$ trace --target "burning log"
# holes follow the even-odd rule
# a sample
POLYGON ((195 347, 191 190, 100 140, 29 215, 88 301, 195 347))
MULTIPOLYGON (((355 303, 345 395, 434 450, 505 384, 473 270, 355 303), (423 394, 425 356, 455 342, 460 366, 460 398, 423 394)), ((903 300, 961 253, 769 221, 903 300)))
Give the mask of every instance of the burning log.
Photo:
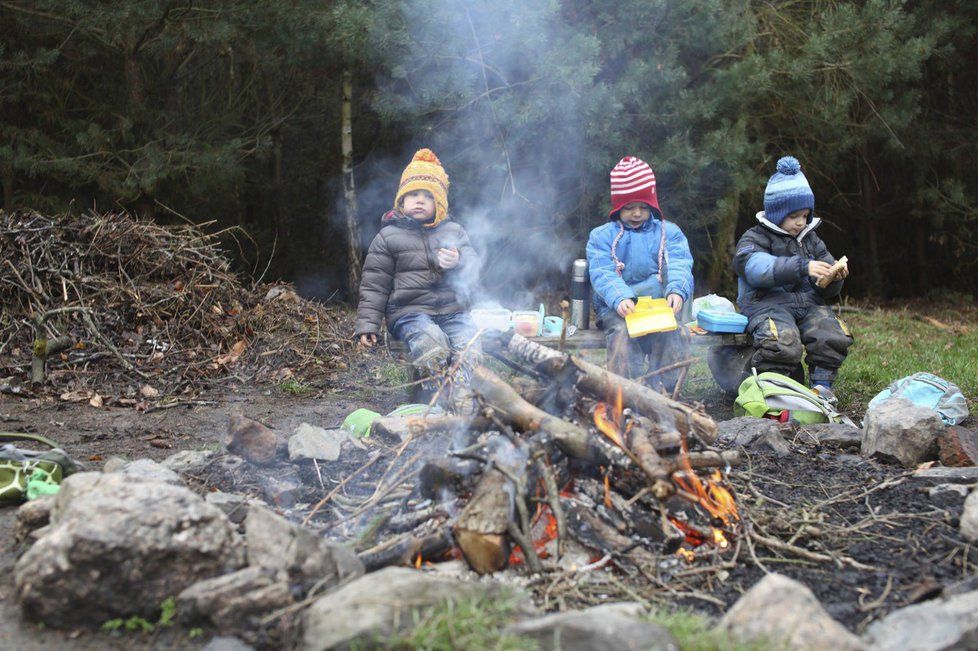
POLYGON ((559 352, 529 340, 515 333, 507 332, 499 336, 499 343, 508 351, 525 363, 532 365, 539 371, 551 377, 557 376, 567 364, 571 364, 580 372, 577 387, 601 401, 621 391, 624 404, 657 422, 674 424, 673 428, 686 435, 694 434, 707 446, 714 442, 718 435, 716 424, 710 417, 668 397, 664 396, 637 382, 624 378, 591 363, 571 355, 559 352))
POLYGON ((595 460, 595 454, 590 442, 591 437, 586 429, 547 413, 523 399, 513 388, 485 367, 478 367, 473 371, 472 388, 505 419, 525 432, 542 432, 548 435, 570 456, 588 460, 595 460))
POLYGON ((412 532, 386 541, 358 555, 368 573, 392 565, 406 565, 417 564, 422 559, 440 559, 453 548, 453 540, 450 527, 444 526, 433 533, 420 536, 412 532))
POLYGON ((494 468, 486 471, 468 503, 459 515, 452 529, 457 543, 470 567, 479 574, 495 572, 507 566, 511 548, 507 535, 515 513, 513 489, 508 479, 499 469, 494 468))

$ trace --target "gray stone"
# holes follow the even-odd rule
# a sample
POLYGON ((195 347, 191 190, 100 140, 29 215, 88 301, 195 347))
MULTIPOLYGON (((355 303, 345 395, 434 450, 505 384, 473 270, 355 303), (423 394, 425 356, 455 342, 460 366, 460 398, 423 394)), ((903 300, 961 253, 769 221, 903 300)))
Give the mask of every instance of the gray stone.
POLYGON ((50 515, 54 500, 54 495, 42 496, 24 503, 17 510, 14 536, 17 543, 21 543, 28 539, 29 534, 49 525, 50 515))
POLYGON ((868 411, 864 420, 862 450, 863 455, 885 461, 899 463, 905 467, 912 468, 925 461, 937 459, 938 451, 938 439, 945 427, 937 412, 923 407, 919 407, 904 399, 891 399, 868 411))
POLYGON ((965 500, 962 514, 960 520, 960 530, 963 537, 970 542, 978 542, 978 491, 972 491, 965 500))
POLYGON ((770 433, 779 433, 778 423, 770 419, 765 419, 748 416, 742 416, 717 423, 718 436, 717 443, 727 446, 748 446, 761 436, 770 433))
POLYGON ((967 497, 970 491, 968 486, 961 484, 942 483, 931 487, 928 491, 928 497, 933 498, 942 495, 955 494, 963 498, 967 497))
POLYGON ((214 452, 203 450, 184 450, 171 455, 161 462, 161 465, 177 473, 184 474, 195 474, 206 468, 211 462, 215 456, 214 452))
POLYGON ((782 432, 794 430, 793 426, 784 425, 770 419, 745 416, 732 419, 718 423, 718 444, 733 447, 743 447, 755 450, 765 450, 774 452, 777 456, 784 456, 791 453, 791 449, 782 432))
POLYGON ((978 590, 943 599, 937 599, 899 609, 869 626, 865 634, 866 641, 875 649, 885 649, 889 651, 926 651, 961 650, 978 648, 978 590))
POLYGON ((120 468, 117 472, 130 477, 146 480, 159 481, 176 485, 183 485, 183 481, 177 473, 152 460, 146 458, 142 458, 127 463, 120 468))
POLYGON ((308 589, 313 583, 325 588, 339 584, 364 574, 364 564, 350 548, 324 539, 259 506, 251 505, 245 522, 248 562, 251 566, 268 568, 286 573, 291 581, 298 583, 308 589))
POLYGON ((462 582, 435 577, 407 568, 390 567, 366 575, 330 592, 313 602, 303 616, 303 635, 298 648, 308 651, 317 651, 329 649, 346 649, 356 646, 368 647, 378 639, 385 639, 396 633, 406 633, 416 624, 414 614, 449 601, 467 598, 500 598, 507 589, 498 584, 462 582))
POLYGON ((580 611, 562 612, 524 621, 506 628, 504 633, 532 638, 543 651, 628 651, 632 650, 665 651, 678 651, 680 647, 674 636, 666 628, 636 619, 636 615, 642 612, 641 606, 634 604, 607 604, 580 611))
POLYGON ((201 651, 254 651, 254 647, 235 637, 222 636, 213 638, 205 645, 201 651))
POLYGON ((236 524, 240 524, 246 519, 250 506, 254 505, 267 507, 266 503, 258 499, 232 493, 227 493, 220 491, 215 491, 205 495, 205 501, 217 507, 228 517, 230 521, 236 524))
POLYGON ((836 651, 863 651, 867 648, 862 641, 829 616, 812 592, 802 584, 780 574, 769 574, 756 584, 738 600, 717 625, 719 629, 741 642, 764 644, 774 648, 790 650, 829 649, 836 651))
POLYGON ((231 571, 245 564, 241 541, 224 514, 185 487, 113 473, 78 473, 65 479, 51 509, 49 530, 18 561, 14 569, 15 593, 25 615, 55 627, 90 625, 113 618, 134 616, 155 617, 161 602, 200 580, 231 571))
POLYGON ((860 449, 863 435, 860 429, 852 425, 841 423, 823 423, 803 426, 799 428, 799 438, 800 442, 812 441, 827 447, 843 449, 860 449))
POLYGON ((112 456, 106 460, 103 466, 103 472, 108 473, 117 472, 121 470, 129 461, 123 457, 117 456, 112 456))
POLYGON ((334 461, 339 458, 342 443, 349 438, 349 433, 340 429, 328 430, 302 422, 288 442, 288 454, 291 461, 315 460, 324 461, 334 461))
POLYGON ((214 625, 219 632, 223 633, 256 630, 260 628, 260 621, 264 616, 293 602, 292 595, 286 576, 273 570, 257 567, 249 567, 232 573, 198 582, 181 592, 177 598, 178 615, 183 623, 190 625, 208 622, 214 625))

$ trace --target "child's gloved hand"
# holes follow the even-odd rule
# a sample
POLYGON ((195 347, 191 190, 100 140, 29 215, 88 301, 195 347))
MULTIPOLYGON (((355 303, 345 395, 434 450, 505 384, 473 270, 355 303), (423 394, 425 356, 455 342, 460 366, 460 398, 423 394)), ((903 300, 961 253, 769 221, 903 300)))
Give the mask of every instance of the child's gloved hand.
POLYGON ((369 348, 373 346, 377 343, 377 334, 361 334, 359 337, 359 343, 363 346, 369 348))
POLYGON ((439 248, 437 254, 437 260, 440 267, 445 270, 451 269, 457 266, 459 261, 459 254, 458 249, 453 247, 454 248, 439 248))
POLYGON ((675 314, 679 314, 683 308, 684 302, 683 298, 677 294, 669 294, 666 298, 667 304, 671 307, 675 314))
POLYGON ((814 260, 809 262, 808 267, 808 272, 811 277, 817 280, 830 272, 832 265, 823 261, 814 260))
POLYGON ((618 306, 616 312, 623 318, 635 311, 635 302, 631 299, 624 299, 618 306))

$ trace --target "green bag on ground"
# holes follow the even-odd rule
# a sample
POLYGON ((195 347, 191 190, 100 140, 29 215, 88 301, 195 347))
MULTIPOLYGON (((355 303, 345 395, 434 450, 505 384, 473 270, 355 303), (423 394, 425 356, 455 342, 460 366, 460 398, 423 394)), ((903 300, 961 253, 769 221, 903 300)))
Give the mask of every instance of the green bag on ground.
POLYGON ((0 432, 0 473, 0 504, 18 502, 56 493, 63 478, 78 470, 78 466, 68 456, 55 442, 40 435, 0 432), (42 451, 31 450, 15 446, 11 441, 30 441, 42 444, 50 449, 42 451))
POLYGON ((787 418, 801 424, 830 423, 840 423, 853 424, 851 420, 836 410, 834 405, 807 387, 784 375, 772 372, 756 373, 756 371, 740 384, 734 406, 735 416, 772 417, 777 418, 787 411, 787 418))

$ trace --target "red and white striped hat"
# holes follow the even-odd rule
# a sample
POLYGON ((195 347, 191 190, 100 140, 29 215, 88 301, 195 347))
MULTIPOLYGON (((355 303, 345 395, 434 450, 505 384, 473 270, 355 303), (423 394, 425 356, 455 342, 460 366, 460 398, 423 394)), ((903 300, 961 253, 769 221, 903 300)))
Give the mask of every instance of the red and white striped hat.
POLYGON ((608 216, 611 217, 627 204, 634 202, 642 202, 654 208, 656 212, 661 214, 657 200, 655 176, 650 166, 642 160, 632 156, 626 156, 614 167, 610 174, 611 194, 611 209, 608 216))

